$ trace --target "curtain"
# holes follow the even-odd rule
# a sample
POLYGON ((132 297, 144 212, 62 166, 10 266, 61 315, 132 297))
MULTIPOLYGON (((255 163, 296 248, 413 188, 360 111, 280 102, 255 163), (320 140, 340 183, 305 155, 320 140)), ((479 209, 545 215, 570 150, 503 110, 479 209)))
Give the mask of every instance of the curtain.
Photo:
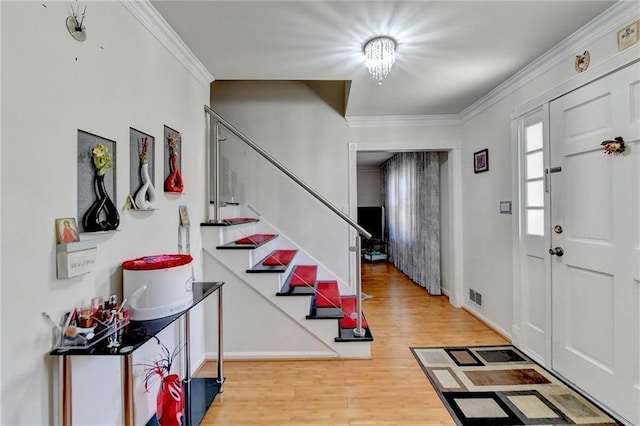
POLYGON ((439 154, 435 152, 404 152, 396 154, 383 164, 383 184, 386 212, 386 230, 388 241, 389 261, 416 283, 433 295, 441 295, 440 254, 440 211, 439 154))

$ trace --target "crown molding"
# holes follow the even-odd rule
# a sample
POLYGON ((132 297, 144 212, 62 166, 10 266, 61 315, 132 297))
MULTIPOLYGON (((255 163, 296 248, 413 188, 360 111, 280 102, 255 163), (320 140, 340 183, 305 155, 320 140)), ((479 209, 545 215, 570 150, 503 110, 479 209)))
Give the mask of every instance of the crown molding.
POLYGON ((420 126, 451 125, 459 125, 461 121, 458 114, 443 114, 439 115, 418 115, 396 116, 350 116, 345 118, 349 127, 397 127, 420 126))
POLYGON ((148 0, 121 0, 121 4, 140 22, 181 65, 204 87, 209 89, 210 85, 214 78, 166 21, 148 0))
POLYGON ((504 99, 533 80, 551 69, 566 60, 574 58, 576 52, 582 52, 588 46, 601 38, 614 33, 627 23, 633 22, 633 16, 638 16, 639 11, 638 2, 622 0, 615 4, 554 47, 535 60, 474 103, 460 113, 461 122, 467 121, 491 106, 504 99))

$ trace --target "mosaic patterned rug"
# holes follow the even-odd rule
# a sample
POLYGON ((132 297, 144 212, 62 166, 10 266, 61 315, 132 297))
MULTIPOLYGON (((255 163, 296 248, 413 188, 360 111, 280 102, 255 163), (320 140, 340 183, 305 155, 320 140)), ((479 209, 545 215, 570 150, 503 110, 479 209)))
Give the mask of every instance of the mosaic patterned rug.
POLYGON ((461 426, 490 425, 562 425, 566 424, 601 425, 620 425, 616 421, 592 403, 512 346, 484 346, 479 347, 411 348, 413 354, 456 422, 461 426))

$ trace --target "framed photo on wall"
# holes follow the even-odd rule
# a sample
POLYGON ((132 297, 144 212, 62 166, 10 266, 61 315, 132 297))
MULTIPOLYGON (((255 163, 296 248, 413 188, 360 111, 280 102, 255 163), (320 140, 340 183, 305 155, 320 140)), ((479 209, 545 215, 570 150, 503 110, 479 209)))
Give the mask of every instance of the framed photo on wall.
POLYGON ((80 241, 77 227, 75 218, 61 218, 55 220, 56 233, 57 239, 57 244, 67 244, 80 241))
POLYGON ((488 149, 484 149, 474 153, 474 172, 477 173, 484 172, 489 170, 488 149))

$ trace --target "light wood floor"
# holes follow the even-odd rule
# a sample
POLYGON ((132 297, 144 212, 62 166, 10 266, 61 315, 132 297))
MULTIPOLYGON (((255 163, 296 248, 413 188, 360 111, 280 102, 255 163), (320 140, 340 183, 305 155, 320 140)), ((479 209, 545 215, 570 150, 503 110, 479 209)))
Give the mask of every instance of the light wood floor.
MULTIPOLYGON (((217 396, 203 421, 204 425, 455 425, 408 348, 418 347, 507 344, 505 340, 465 311, 452 307, 445 297, 433 297, 409 280, 391 265, 385 263, 363 264, 363 291, 374 297, 363 303, 363 308, 375 340, 372 346, 372 360, 250 361, 225 361, 225 392, 217 396)), ((198 375, 215 377, 215 363, 208 363, 198 375)))

